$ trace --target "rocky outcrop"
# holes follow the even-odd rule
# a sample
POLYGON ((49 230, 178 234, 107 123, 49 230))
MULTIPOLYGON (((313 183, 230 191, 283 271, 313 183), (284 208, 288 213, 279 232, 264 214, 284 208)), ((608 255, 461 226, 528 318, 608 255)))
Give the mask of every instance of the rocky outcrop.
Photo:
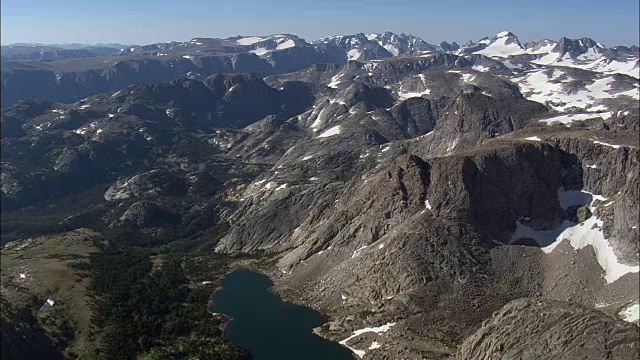
POLYGON ((523 128, 535 117, 544 114, 547 110, 543 105, 517 97, 507 97, 499 99, 474 92, 466 94, 460 94, 456 99, 452 100, 444 110, 435 129, 440 135, 429 144, 429 156, 438 156, 450 154, 456 151, 473 148, 481 139, 491 138, 523 128))
POLYGON ((400 294, 419 289, 432 282, 438 281, 463 284, 486 273, 488 258, 487 250, 483 247, 473 229, 460 223, 452 224, 437 218, 426 211, 422 211, 407 219, 399 226, 388 232, 377 241, 353 256, 359 257, 350 280, 342 289, 342 294, 349 299, 359 301, 373 303, 381 303, 400 294))
POLYGON ((110 201, 137 197, 179 196, 187 194, 188 186, 184 178, 177 173, 164 170, 152 170, 150 172, 139 174, 127 179, 120 180, 110 187, 104 195, 105 200, 110 201))
POLYGON ((489 239, 504 241, 511 236, 515 222, 523 217, 530 217, 535 222, 535 226, 545 230, 559 224, 564 213, 558 202, 558 189, 562 186, 561 163, 563 153, 548 144, 523 143, 517 144, 504 143, 491 145, 463 154, 433 159, 431 163, 431 184, 428 197, 435 215, 470 221, 489 239))
POLYGON ((143 228, 161 227, 174 224, 179 221, 180 217, 176 214, 169 212, 152 202, 146 201, 135 202, 120 218, 119 221, 133 223, 136 227, 143 228))
POLYGON ((639 335, 638 327, 610 317, 598 311, 573 304, 536 298, 528 298, 514 301, 506 305, 461 345, 454 359, 465 360, 507 358, 530 359, 554 358, 573 359, 633 359, 638 357, 640 353, 637 340, 639 335))

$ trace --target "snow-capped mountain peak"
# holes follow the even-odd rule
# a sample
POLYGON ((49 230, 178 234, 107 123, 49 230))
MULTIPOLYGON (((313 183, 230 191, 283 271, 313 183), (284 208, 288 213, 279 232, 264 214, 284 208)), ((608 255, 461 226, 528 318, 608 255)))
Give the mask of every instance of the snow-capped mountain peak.
POLYGON ((486 38, 480 40, 477 44, 481 45, 481 49, 473 51, 473 53, 493 57, 503 58, 514 55, 522 54, 525 52, 517 37, 512 33, 508 31, 504 31, 497 34, 494 38, 490 40, 486 38))
POLYGON ((546 54, 551 53, 558 43, 554 41, 548 39, 544 39, 537 42, 532 41, 525 44, 524 47, 526 52, 530 54, 546 54))
POLYGON ((286 34, 273 34, 275 35, 263 36, 252 36, 231 38, 230 41, 236 45, 250 47, 249 52, 261 56, 271 53, 275 51, 288 49, 296 46, 305 47, 310 45, 304 40, 294 35, 286 34))
POLYGON ((514 34, 508 31, 501 31, 503 32, 499 32, 496 36, 496 38, 500 38, 504 37, 515 36, 514 34))
POLYGON ((343 35, 331 36, 320 39, 313 44, 319 44, 334 50, 340 49, 346 53, 348 60, 354 60, 363 61, 394 56, 420 54, 428 52, 441 50, 437 46, 431 45, 420 38, 409 34, 397 34, 388 31, 383 33, 370 33, 368 34, 360 33, 352 35, 343 35))

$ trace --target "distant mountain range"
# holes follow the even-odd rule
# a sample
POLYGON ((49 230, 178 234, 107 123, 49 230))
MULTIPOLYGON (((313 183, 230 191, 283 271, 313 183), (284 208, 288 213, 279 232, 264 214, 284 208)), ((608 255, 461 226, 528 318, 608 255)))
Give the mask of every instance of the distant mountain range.
POLYGON ((51 47, 70 50, 74 50, 86 48, 101 47, 108 47, 115 48, 119 49, 128 46, 123 44, 115 43, 98 43, 94 44, 76 43, 49 44, 41 43, 11 43, 13 44, 4 45, 2 46, 7 48, 14 47, 51 47))
POLYGON ((458 57, 462 61, 470 56, 479 56, 498 61, 513 72, 520 72, 540 66, 564 66, 608 74, 622 74, 638 78, 639 50, 637 46, 607 48, 590 38, 576 39, 544 40, 522 44, 514 34, 505 30, 492 38, 486 37, 463 46, 453 43, 429 44, 417 36, 387 32, 380 34, 359 34, 327 37, 311 42, 290 34, 280 34, 265 36, 238 36, 225 39, 195 38, 189 41, 113 47, 118 44, 80 48, 78 44, 66 45, 69 49, 47 46, 30 46, 14 45, 2 48, 2 106, 28 97, 63 102, 76 101, 90 95, 105 91, 117 90, 132 84, 157 83, 171 80, 181 76, 202 80, 213 73, 253 72, 265 76, 295 72, 315 64, 330 63, 343 64, 349 61, 368 62, 391 58, 422 57, 428 58, 434 54, 447 54, 458 57))

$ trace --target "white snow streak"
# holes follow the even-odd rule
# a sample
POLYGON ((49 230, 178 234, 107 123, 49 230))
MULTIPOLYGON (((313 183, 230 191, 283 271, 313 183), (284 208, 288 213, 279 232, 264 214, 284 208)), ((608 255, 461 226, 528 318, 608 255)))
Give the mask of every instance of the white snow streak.
POLYGON ((398 96, 400 100, 404 100, 415 97, 420 97, 424 95, 428 95, 430 93, 430 89, 426 89, 425 91, 421 92, 398 92, 398 96))
MULTIPOLYGON (((347 345, 347 342, 353 338, 365 333, 372 332, 378 334, 386 332, 393 326, 395 325, 395 321, 378 327, 369 327, 361 329, 354 331, 352 335, 338 343, 348 348, 353 352, 359 357, 362 358, 367 352, 363 350, 359 350, 347 345)), ((380 346, 377 342, 373 342, 369 349, 374 349, 380 346)))
POLYGON ((359 256, 367 247, 366 245, 365 245, 354 251, 351 258, 355 258, 359 256))
POLYGON ((620 145, 611 144, 604 142, 596 140, 593 140, 593 142, 594 144, 606 146, 611 147, 615 149, 617 149, 621 147, 620 145))
POLYGON ((320 138, 330 137, 341 133, 341 129, 340 125, 338 125, 327 130, 318 136, 320 138))
POLYGON ((342 81, 339 79, 343 77, 343 74, 339 74, 334 76, 333 76, 330 83, 326 86, 328 86, 332 88, 337 88, 338 84, 342 81))

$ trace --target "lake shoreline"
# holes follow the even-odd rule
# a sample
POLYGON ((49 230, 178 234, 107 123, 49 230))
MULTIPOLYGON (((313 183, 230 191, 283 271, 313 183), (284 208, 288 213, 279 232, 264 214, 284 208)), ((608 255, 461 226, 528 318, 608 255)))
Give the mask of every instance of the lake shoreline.
POLYGON ((246 266, 234 266, 221 280, 221 284, 211 296, 209 310, 213 315, 225 319, 221 325, 225 338, 248 350, 258 359, 270 359, 277 354, 278 359, 296 359, 302 356, 309 358, 353 359, 351 351, 337 342, 322 336, 320 331, 323 325, 332 320, 312 308, 291 302, 272 290, 275 284, 271 276, 247 264, 242 264, 246 266))

